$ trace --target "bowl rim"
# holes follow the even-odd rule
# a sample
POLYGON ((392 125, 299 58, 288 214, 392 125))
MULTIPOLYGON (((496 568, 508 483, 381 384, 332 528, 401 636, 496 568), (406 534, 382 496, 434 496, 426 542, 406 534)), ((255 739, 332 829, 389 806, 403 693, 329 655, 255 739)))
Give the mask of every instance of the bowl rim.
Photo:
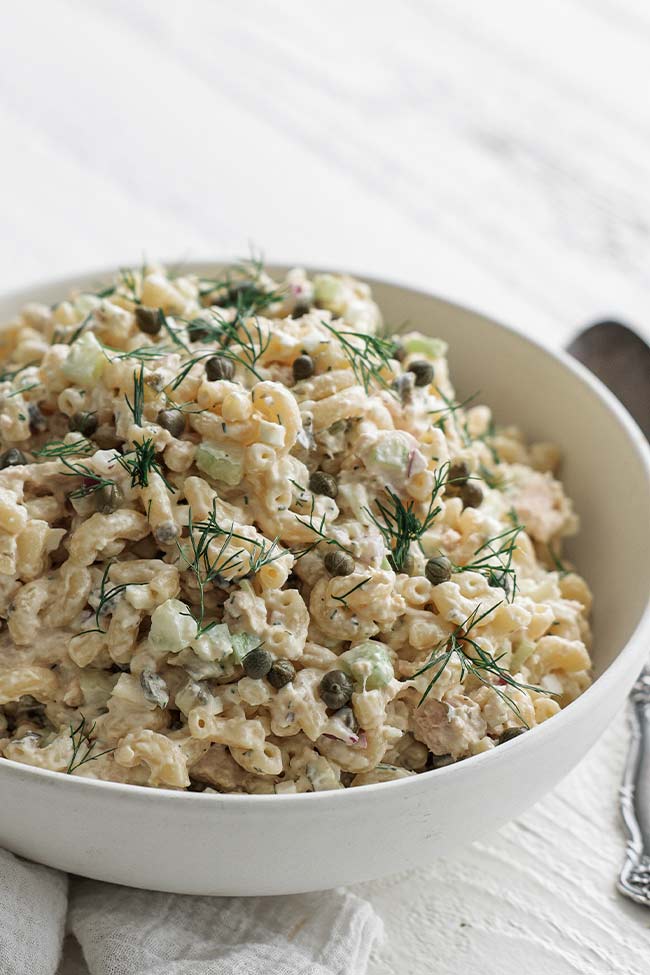
MULTIPOLYGON (((424 785, 436 777, 435 781, 469 775, 475 767, 506 760, 513 748, 522 749, 561 733, 563 728, 618 682, 619 675, 642 642, 650 645, 650 590, 648 600, 634 630, 614 660, 579 697, 547 721, 530 729, 526 734, 487 751, 471 756, 447 766, 393 780, 343 789, 291 794, 250 794, 193 792, 73 776, 0 757, 0 777, 4 769, 21 777, 49 782, 51 786, 83 791, 95 790, 98 797, 102 791, 146 801, 225 804, 231 805, 278 806, 353 801, 352 797, 361 793, 369 799, 379 788, 381 794, 404 792, 416 783, 424 785)), ((534 354, 544 356, 558 363, 602 402, 615 417, 633 446, 644 469, 646 482, 650 488, 650 444, 631 415, 607 387, 591 372, 562 349, 556 349, 473 306, 401 281, 380 277, 354 269, 343 272, 298 262, 265 260, 265 269, 272 273, 282 273, 293 267, 304 267, 308 273, 347 273, 370 285, 406 291, 457 311, 467 312, 526 343, 534 354)), ((114 265, 34 281, 8 291, 0 291, 0 304, 10 302, 26 303, 30 301, 29 292, 59 288, 65 293, 96 278, 98 283, 116 273, 114 265)), ((225 267, 231 262, 221 259, 188 258, 182 261, 157 261, 163 266, 179 267, 189 273, 206 266, 225 267)))

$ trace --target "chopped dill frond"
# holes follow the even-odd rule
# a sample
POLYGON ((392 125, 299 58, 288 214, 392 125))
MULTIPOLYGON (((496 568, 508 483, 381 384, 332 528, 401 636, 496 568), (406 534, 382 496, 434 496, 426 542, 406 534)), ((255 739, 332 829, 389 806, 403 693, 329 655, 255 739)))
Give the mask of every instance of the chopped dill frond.
POLYGON ((547 548, 556 570, 562 578, 571 573, 569 570, 551 545, 549 544, 547 548))
POLYGON ((516 571, 512 566, 513 557, 517 547, 517 541, 519 534, 524 530, 522 525, 517 525, 487 539, 482 545, 477 548, 471 561, 462 565, 453 565, 454 572, 460 573, 470 571, 477 572, 486 578, 490 586, 504 589, 509 600, 514 601, 517 589, 517 580, 516 571))
POLYGON ((142 346, 126 352, 117 352, 117 350, 111 350, 116 352, 114 357, 116 360, 131 359, 136 359, 143 362, 152 361, 166 357, 174 351, 170 346, 164 346, 150 345, 148 346, 142 346))
POLYGON ((38 365, 38 362, 34 360, 16 368, 15 370, 7 370, 0 373, 0 382, 12 381, 22 372, 31 366, 38 365))
POLYGON ((176 541, 179 554, 195 578, 199 592, 199 616, 194 618, 197 626, 197 637, 211 629, 217 621, 205 624, 205 587, 211 583, 235 584, 256 574, 264 566, 272 563, 284 555, 277 538, 271 542, 254 540, 235 532, 232 523, 228 529, 218 523, 216 512, 215 500, 206 520, 193 522, 191 507, 189 511, 188 537, 182 541, 189 542, 191 558, 180 540, 176 541), (231 552, 227 551, 233 540, 243 541, 253 545, 253 553, 243 547, 231 552), (248 558, 248 568, 240 575, 225 576, 226 572, 232 572, 245 565, 245 558, 248 558), (217 539, 222 540, 215 555, 210 555, 210 544, 217 539))
POLYGON ((301 558, 316 548, 322 543, 329 545, 333 545, 348 554, 354 554, 348 548, 335 539, 328 536, 325 530, 326 522, 326 517, 324 512, 319 521, 314 518, 315 506, 315 497, 312 495, 311 508, 310 512, 305 521, 301 516, 296 515, 296 520, 302 525, 312 531, 316 537, 314 541, 303 548, 298 550, 292 550, 295 559, 301 558))
POLYGON ((82 437, 77 440, 67 443, 60 441, 51 441, 39 449, 34 451, 34 455, 40 457, 47 459, 63 459, 71 456, 86 455, 94 453, 97 449, 96 445, 82 437))
POLYGON ((7 395, 7 398, 11 398, 18 395, 36 388, 41 385, 39 382, 34 382, 18 389, 13 391, 7 395))
POLYGON ((149 483, 149 476, 152 471, 159 474, 170 493, 175 493, 175 489, 166 478, 156 456, 156 449, 152 438, 147 438, 141 443, 134 443, 133 450, 123 455, 116 454, 115 458, 131 478, 131 487, 147 487, 149 483))
POLYGON ((240 316, 246 317, 258 314, 283 298, 284 292, 279 287, 268 290, 260 286, 260 279, 264 271, 263 258, 254 256, 232 266, 219 278, 201 278, 199 285, 199 293, 201 297, 217 292, 216 304, 223 308, 235 308, 240 316))
POLYGON ((340 602, 348 609, 349 607, 346 600, 350 595, 364 586, 368 582, 372 579, 369 575, 367 578, 363 579, 358 583, 350 589, 343 594, 339 596, 332 595, 332 599, 336 601, 340 602))
POLYGON ((482 684, 492 689, 526 727, 529 727, 516 703, 494 681, 496 680, 517 690, 530 690, 544 694, 552 693, 543 688, 518 681, 508 670, 499 664, 505 653, 495 657, 481 646, 470 634, 474 627, 501 605, 500 601, 480 614, 480 605, 444 640, 435 647, 429 660, 414 676, 418 676, 436 668, 434 674, 419 701, 418 707, 422 705, 451 660, 456 657, 461 665, 460 683, 468 672, 482 684))
POLYGON ((99 753, 93 753, 97 743, 91 737, 96 726, 96 721, 86 728, 86 718, 82 715, 79 723, 75 728, 71 723, 69 734, 72 744, 72 756, 66 770, 66 774, 71 774, 78 768, 90 761, 95 760, 105 755, 114 752, 115 748, 107 749, 99 753))
POLYGON ((142 424, 144 404, 144 366, 141 365, 139 372, 133 372, 134 393, 133 398, 133 402, 130 401, 128 395, 124 395, 127 405, 133 416, 134 421, 136 425, 141 426, 142 424))
POLYGON ((95 611, 95 619, 96 627, 84 630, 75 635, 78 637, 92 633, 97 633, 104 634, 107 632, 102 626, 100 621, 102 616, 111 611, 111 603, 127 589, 130 583, 120 584, 107 589, 109 572, 113 562, 109 561, 105 567, 101 578, 97 607, 95 611))
POLYGON ((390 487, 385 486, 386 501, 376 500, 375 503, 379 513, 377 517, 368 507, 364 508, 381 534, 388 550, 387 559, 394 571, 399 573, 404 569, 412 542, 417 542, 421 549, 421 537, 431 526, 435 518, 442 510, 438 500, 438 496, 447 482, 450 463, 444 463, 436 472, 428 509, 421 520, 415 512, 416 501, 410 500, 406 506, 390 487))
POLYGON ((392 339, 351 331, 341 331, 325 321, 320 322, 339 342, 343 353, 348 360, 356 378, 367 394, 374 383, 396 395, 382 374, 383 370, 388 366, 398 348, 398 343, 392 339))
POLYGON ((106 478, 94 472, 86 465, 82 463, 72 463, 65 458, 61 458, 62 463, 69 469, 62 474, 69 477, 75 476, 83 478, 83 483, 81 487, 74 490, 67 495, 71 499, 81 499, 105 487, 111 487, 115 485, 115 481, 109 478, 106 478))

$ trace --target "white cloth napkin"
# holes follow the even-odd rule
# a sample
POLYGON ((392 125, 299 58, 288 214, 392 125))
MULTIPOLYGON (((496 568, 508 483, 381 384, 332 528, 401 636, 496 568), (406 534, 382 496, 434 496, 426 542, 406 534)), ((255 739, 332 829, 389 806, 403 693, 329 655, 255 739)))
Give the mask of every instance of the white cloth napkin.
POLYGON ((90 975, 364 975, 372 945, 382 935, 382 923, 369 903, 342 888, 321 893, 276 897, 196 897, 144 891, 76 878, 68 878, 63 873, 21 860, 0 849, 0 974, 5 975, 55 975, 66 925, 80 943, 90 975))

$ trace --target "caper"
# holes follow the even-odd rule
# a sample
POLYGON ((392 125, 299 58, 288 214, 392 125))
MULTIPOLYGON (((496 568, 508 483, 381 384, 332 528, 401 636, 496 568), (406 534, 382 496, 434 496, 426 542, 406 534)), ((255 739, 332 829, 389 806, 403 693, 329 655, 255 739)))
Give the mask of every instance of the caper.
POLYGON ((243 297, 247 297, 248 293, 257 290, 256 282, 250 279, 245 279, 230 286, 228 290, 228 298, 230 302, 237 303, 243 297))
POLYGON ((302 354, 295 359, 292 366, 293 376, 296 381, 302 380, 311 377, 314 371, 314 364, 312 358, 307 354, 302 354))
POLYGON ((334 499, 338 493, 338 486, 336 480, 332 475, 322 471, 318 470, 311 474, 309 481, 309 489, 315 494, 323 495, 334 499))
POLYGON ((392 358, 396 359, 397 361, 402 362, 406 356, 406 350, 404 346, 400 341, 394 340, 394 350, 392 354, 392 358))
POLYGON ((187 329, 191 342, 201 342, 206 340, 210 334, 210 330, 206 322, 199 318, 198 318, 188 322, 187 329))
POLYGON ((68 426, 70 431, 81 433, 85 437, 90 437, 96 432, 98 425, 97 417, 94 413, 84 412, 77 412, 68 418, 68 426))
POLYGON ((296 671, 294 665, 288 659, 282 658, 275 661, 272 665, 266 676, 268 681, 274 689, 279 689, 294 680, 296 671))
POLYGON ((163 317, 160 309, 149 307, 142 305, 138 305, 135 310, 136 323, 139 329, 146 334, 155 335, 159 333, 162 327, 162 323, 163 317))
POLYGON ((470 480, 461 488, 461 497, 464 507, 468 507, 475 508, 480 506, 483 500, 483 491, 479 484, 470 480))
POLYGON ((335 717, 341 720, 346 727, 354 734, 359 730, 359 724, 352 708, 348 706, 339 709, 336 713, 335 717))
POLYGON ((466 461, 463 460, 453 461, 449 468, 446 484, 455 487, 459 487, 465 484, 470 476, 470 470, 466 461))
POLYGON ((153 704, 162 709, 166 708, 169 702, 169 692, 165 681, 162 676, 151 670, 145 669, 140 673, 140 682, 143 695, 146 701, 153 704))
POLYGON ((227 307, 239 304, 240 300, 246 299, 248 293, 257 288, 254 281, 245 279, 235 284, 231 285, 225 293, 211 298, 212 305, 223 307, 227 307))
POLYGON ((488 585, 493 588, 501 588, 508 596, 512 588, 508 574, 505 570, 501 571, 497 570, 491 570, 487 578, 488 585))
POLYGON ((180 533, 177 525, 171 521, 167 521, 158 525, 153 531, 153 535, 156 542, 160 545, 168 545, 173 543, 180 533))
POLYGON ((515 738, 525 733, 526 728, 519 727, 507 728, 499 737, 498 740, 498 744, 502 744, 515 738))
POLYGON ((329 552, 325 555, 324 562, 325 567, 330 574, 334 576, 346 576, 351 574, 354 570, 355 566, 354 559, 346 553, 339 550, 329 552))
POLYGON ((406 405, 411 401, 413 388, 415 384, 414 374, 410 372, 406 372, 396 378, 392 384, 392 388, 398 393, 402 405, 406 405))
POLYGON ((234 375, 234 365, 231 360, 223 356, 215 356, 208 359, 205 364, 205 371, 209 381, 226 380, 231 380, 234 375))
POLYGON ((311 305, 307 302, 303 301, 304 302, 296 302, 292 311, 290 317, 294 319, 298 319, 308 313, 311 309, 311 305))
POLYGON ((432 585, 436 586, 447 581, 451 578, 452 568, 451 562, 445 556, 439 556, 428 559, 425 568, 425 576, 432 585))
POLYGON ((434 374, 433 366, 428 362, 424 360, 416 360, 408 365, 408 371, 414 374, 415 378, 415 385, 421 387, 430 385, 433 380, 434 374))
POLYGON ((30 432, 34 434, 44 431, 47 427, 47 423, 38 405, 31 403, 28 406, 28 412, 30 432))
POLYGON ((270 652, 260 647, 249 652, 244 658, 242 662, 245 673, 249 678, 256 679, 260 679, 266 676, 273 665, 273 658, 270 652))
POLYGON ((182 414, 179 410, 162 410, 158 413, 157 422, 161 427, 169 432, 173 437, 177 438, 181 436, 185 429, 185 420, 182 414))
POLYGON ((0 469, 12 466, 25 465, 26 461, 24 454, 17 448, 10 448, 1 455, 0 456, 0 469))
POLYGON ((93 492, 96 510, 100 513, 108 514, 113 512, 123 505, 124 498, 123 493, 117 484, 112 483, 104 485, 93 492))
POLYGON ((445 767, 455 763, 451 754, 448 753, 440 755, 431 754, 427 764, 430 769, 436 769, 445 767))
POLYGON ((344 671, 338 670, 332 670, 325 674, 321 680, 319 686, 320 697, 328 708, 338 710, 348 704, 351 699, 354 688, 353 680, 344 671))

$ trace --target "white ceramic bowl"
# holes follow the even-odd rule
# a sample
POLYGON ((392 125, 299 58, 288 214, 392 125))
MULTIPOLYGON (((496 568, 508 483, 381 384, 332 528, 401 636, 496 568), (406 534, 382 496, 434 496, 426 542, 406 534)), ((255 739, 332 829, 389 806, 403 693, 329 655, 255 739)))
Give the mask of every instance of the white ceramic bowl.
MULTIPOLYGON (((460 399, 480 389, 480 401, 492 405, 498 421, 516 422, 530 438, 557 440, 564 452, 563 478, 581 516, 583 527, 570 553, 593 589, 596 681, 586 693, 556 717, 518 739, 455 765, 404 780, 341 791, 291 796, 255 796, 194 794, 86 780, 0 760, 0 846, 54 867, 111 882, 176 892, 243 895, 300 892, 369 879, 430 861, 494 829, 519 814, 555 785, 590 748, 620 707, 648 653, 650 642, 650 449, 628 415, 600 383, 573 362, 476 313, 425 294, 376 281, 372 288, 388 322, 403 323, 449 341, 451 372, 460 399)), ((107 275, 94 274, 27 289, 0 299, 0 322, 4 322, 28 300, 55 301, 77 284, 90 286, 107 275)), ((211 265, 200 263, 190 267, 205 273, 211 265)))

